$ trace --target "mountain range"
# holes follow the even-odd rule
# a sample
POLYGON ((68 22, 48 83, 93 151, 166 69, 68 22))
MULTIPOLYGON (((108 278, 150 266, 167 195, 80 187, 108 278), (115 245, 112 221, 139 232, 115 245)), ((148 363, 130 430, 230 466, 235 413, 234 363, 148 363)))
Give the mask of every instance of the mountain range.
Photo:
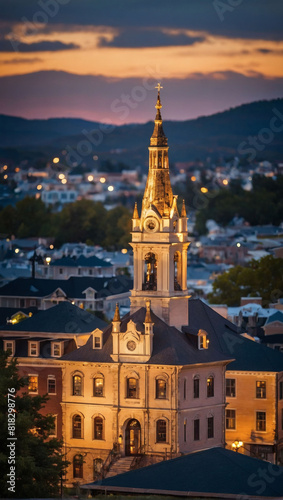
MULTIPOLYGON (((79 164, 93 165, 93 156, 97 155, 100 159, 124 162, 131 166, 143 165, 147 162, 149 139, 153 130, 153 123, 108 126, 100 123, 74 118, 34 119, 28 120, 23 118, 5 115, 0 115, 0 159, 31 157, 38 154, 51 158, 55 155, 62 157, 63 149, 68 161, 75 161, 79 164)), ((214 160, 221 158, 230 158, 236 156, 244 160, 247 155, 251 138, 256 141, 254 147, 257 160, 266 159, 272 161, 283 162, 283 99, 274 99, 268 101, 264 100, 242 105, 217 114, 184 121, 164 121, 163 126, 168 139, 171 162, 185 162, 210 158, 214 160)))

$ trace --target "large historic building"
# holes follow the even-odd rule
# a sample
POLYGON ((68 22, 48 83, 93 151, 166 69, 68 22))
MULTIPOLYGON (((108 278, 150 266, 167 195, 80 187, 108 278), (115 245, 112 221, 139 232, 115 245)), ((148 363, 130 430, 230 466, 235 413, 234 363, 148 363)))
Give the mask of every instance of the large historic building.
POLYGON ((132 243, 134 258, 134 282, 131 297, 131 312, 121 320, 118 305, 111 325, 104 330, 96 329, 84 346, 64 356, 62 405, 63 419, 63 434, 67 456, 71 463, 68 475, 68 482, 92 480, 98 464, 106 460, 111 450, 119 450, 121 456, 141 453, 158 459, 215 446, 224 446, 224 417, 225 403, 224 378, 225 368, 231 357, 223 354, 210 345, 206 331, 185 332, 180 328, 188 323, 187 256, 187 219, 184 203, 179 215, 177 199, 172 192, 169 174, 168 149, 167 140, 162 126, 160 93, 158 89, 155 124, 149 147, 149 171, 140 216, 135 205, 132 223, 132 243))
MULTIPOLYGON (((283 463, 283 356, 281 352, 266 347, 239 335, 238 328, 201 301, 189 299, 187 287, 187 220, 184 202, 180 211, 170 183, 167 140, 162 127, 160 89, 157 98, 154 130, 150 140, 148 177, 140 213, 135 205, 132 222, 132 245, 134 257, 134 276, 130 313, 121 318, 118 304, 111 324, 105 327, 97 318, 68 303, 67 298, 77 297, 80 305, 89 308, 96 296, 98 278, 94 278, 91 288, 85 277, 60 280, 60 287, 48 284, 48 280, 24 280, 20 282, 24 290, 18 290, 19 281, 15 280, 5 297, 12 298, 21 295, 26 301, 13 304, 18 306, 31 305, 30 299, 48 301, 48 306, 59 303, 17 324, 1 327, 0 344, 18 358, 21 372, 30 378, 29 391, 33 394, 48 392, 50 399, 44 411, 55 413, 57 424, 53 434, 63 438, 64 450, 70 463, 66 484, 87 483, 98 477, 102 464, 110 465, 112 457, 122 457, 117 463, 128 459, 127 468, 136 455, 144 457, 144 463, 160 460, 190 452, 219 446, 233 448, 240 446, 239 452, 283 463), (76 283, 80 293, 71 293, 72 289, 64 287, 68 281, 76 283)), ((126 291, 122 288, 117 289, 118 278, 115 278, 111 303, 126 291)))

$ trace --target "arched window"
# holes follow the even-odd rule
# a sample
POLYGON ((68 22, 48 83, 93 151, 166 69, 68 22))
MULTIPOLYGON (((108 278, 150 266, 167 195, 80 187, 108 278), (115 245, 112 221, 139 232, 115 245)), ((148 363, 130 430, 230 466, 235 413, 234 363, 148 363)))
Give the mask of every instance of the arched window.
POLYGON ((207 397, 214 397, 214 378, 215 377, 211 376, 207 378, 207 397))
POLYGON ((156 255, 151 252, 150 252, 146 254, 145 259, 145 270, 144 279, 143 290, 157 290, 157 261, 155 256, 156 255))
POLYGON ((100 376, 98 376, 93 379, 93 396, 96 397, 103 397, 104 391, 104 378, 100 376))
POLYGON ((167 429, 166 420, 162 419, 158 419, 156 423, 156 442, 167 442, 167 429))
POLYGON ((82 437, 82 417, 79 415, 77 414, 73 416, 72 421, 72 437, 76 439, 81 439, 82 437))
POLYGON ((83 394, 83 379, 81 375, 77 374, 76 373, 73 377, 73 395, 78 396, 82 396, 83 394))
POLYGON ((199 381, 200 383, 199 377, 197 374, 195 377, 194 375, 193 384, 193 397, 195 398, 199 398, 199 384, 200 386, 199 381))
POLYGON ((128 377, 130 378, 127 378, 127 388, 126 397, 129 398, 134 399, 138 398, 138 379, 132 377, 128 377))
POLYGON ((83 478, 83 456, 79 454, 78 454, 73 457, 73 477, 76 478, 83 478))
POLYGON ((180 252, 175 252, 174 257, 174 290, 181 290, 181 257, 180 252))
POLYGON ((156 399, 166 399, 166 397, 167 385, 166 380, 159 378, 157 379, 156 380, 156 399))
POLYGON ((103 419, 100 417, 95 417, 94 420, 94 439, 101 440, 103 439, 103 419))

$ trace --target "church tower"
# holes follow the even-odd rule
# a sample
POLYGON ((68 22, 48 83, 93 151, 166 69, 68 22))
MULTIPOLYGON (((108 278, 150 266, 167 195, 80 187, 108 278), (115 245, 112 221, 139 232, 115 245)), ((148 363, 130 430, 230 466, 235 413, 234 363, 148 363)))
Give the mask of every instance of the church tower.
POLYGON ((150 140, 149 153, 149 168, 140 217, 136 204, 134 210, 132 222, 132 245, 134 258, 134 283, 131 295, 131 313, 144 306, 146 299, 150 299, 152 311, 170 325, 178 328, 188 324, 187 258, 187 249, 189 245, 187 233, 187 219, 184 201, 180 216, 177 207, 177 196, 173 196, 169 173, 168 146, 162 123, 160 91, 161 87, 159 83, 156 88, 158 89, 154 130, 150 140))

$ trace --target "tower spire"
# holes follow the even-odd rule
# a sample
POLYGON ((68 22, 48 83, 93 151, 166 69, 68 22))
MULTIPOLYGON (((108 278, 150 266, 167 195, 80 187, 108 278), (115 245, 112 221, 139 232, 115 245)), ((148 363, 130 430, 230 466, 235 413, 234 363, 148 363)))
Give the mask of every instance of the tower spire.
POLYGON ((157 101, 155 107, 157 111, 156 113, 154 130, 150 140, 150 146, 167 146, 167 139, 164 132, 162 124, 162 120, 161 111, 160 111, 162 107, 160 95, 160 89, 163 88, 159 82, 155 88, 159 89, 158 90, 157 97, 157 101))

